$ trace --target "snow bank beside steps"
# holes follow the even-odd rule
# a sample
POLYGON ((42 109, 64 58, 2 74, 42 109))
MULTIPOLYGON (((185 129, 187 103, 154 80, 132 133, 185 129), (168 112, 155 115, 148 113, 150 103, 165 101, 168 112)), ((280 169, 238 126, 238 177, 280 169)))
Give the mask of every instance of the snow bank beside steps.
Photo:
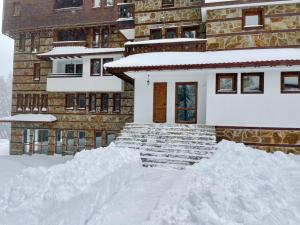
POLYGON ((272 154, 246 147, 242 144, 237 144, 232 142, 224 141, 218 144, 218 150, 211 159, 202 161, 189 169, 181 176, 168 194, 161 199, 157 207, 152 213, 147 225, 236 225, 300 225, 300 157, 295 155, 289 155, 279 152, 272 154))
POLYGON ((57 205, 93 191, 96 197, 96 191, 101 191, 101 198, 96 200, 98 205, 108 200, 112 195, 120 190, 125 184, 138 177, 142 174, 142 167, 139 153, 128 149, 118 149, 111 145, 110 147, 88 151, 83 151, 77 154, 73 160, 68 161, 64 164, 60 164, 49 168, 31 168, 25 169, 22 173, 11 180, 0 193, 0 225, 1 223, 1 218, 7 218, 9 222, 15 212, 22 211, 31 221, 25 219, 24 224, 42 224, 37 220, 41 213, 38 209, 47 208, 47 205, 57 205))

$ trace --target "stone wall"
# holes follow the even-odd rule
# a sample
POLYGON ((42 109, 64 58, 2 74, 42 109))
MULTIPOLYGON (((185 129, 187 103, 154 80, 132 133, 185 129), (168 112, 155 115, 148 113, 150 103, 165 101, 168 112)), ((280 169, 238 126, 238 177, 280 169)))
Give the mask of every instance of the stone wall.
POLYGON ((244 8, 235 8, 227 9, 209 10, 207 14, 207 22, 206 26, 207 34, 207 50, 238 49, 263 47, 277 47, 300 46, 300 4, 287 4, 285 5, 271 5, 263 7, 264 17, 264 27, 255 29, 243 29, 242 24, 242 12, 244 8))
POLYGON ((249 128, 227 127, 216 127, 217 137, 218 142, 224 139, 241 143, 251 146, 258 149, 264 150, 268 152, 282 151, 288 153, 300 154, 300 131, 299 129, 263 128, 249 128))
MULTIPOLYGON (((55 93, 46 91, 47 74, 51 72, 52 66, 51 61, 41 61, 35 57, 37 56, 31 53, 31 42, 30 33, 26 33, 25 52, 19 52, 19 34, 14 35, 15 42, 14 63, 13 83, 12 106, 12 115, 26 112, 17 112, 17 94, 48 94, 48 112, 45 114, 51 114, 57 117, 57 122, 51 123, 24 123, 18 122, 12 123, 11 142, 11 154, 23 154, 23 129, 49 129, 49 154, 52 155, 55 151, 55 136, 56 130, 62 130, 64 138, 67 130, 82 131, 86 131, 86 148, 90 149, 94 147, 95 135, 95 131, 101 131, 103 134, 103 143, 106 144, 105 133, 110 132, 119 133, 126 122, 133 122, 133 100, 134 94, 133 85, 125 83, 125 91, 121 93, 121 112, 117 113, 113 112, 113 93, 109 93, 109 108, 107 113, 101 113, 99 110, 95 113, 91 113, 87 110, 73 111, 67 111, 65 108, 65 97, 66 93, 55 93), (39 81, 34 81, 33 74, 34 62, 41 62, 41 75, 39 81)), ((40 53, 50 51, 53 47, 53 30, 40 31, 40 53)), ((111 33, 110 38, 110 47, 119 47, 124 45, 125 39, 118 33, 111 33)), ((96 93, 96 107, 100 110, 101 102, 101 93, 96 93)), ((78 143, 78 137, 75 136, 75 143, 78 143)), ((31 130, 31 134, 33 137, 33 130, 31 130)), ((73 93, 76 94, 76 89, 73 93)), ((31 145, 31 150, 34 148, 31 145)))
POLYGON ((135 32, 136 40, 145 40, 149 39, 150 35, 150 29, 162 28, 164 36, 164 28, 171 27, 178 27, 178 37, 181 37, 181 26, 199 26, 201 19, 201 15, 200 4, 203 0, 190 0, 186 1, 180 0, 174 0, 174 7, 162 8, 162 0, 146 0, 144 1, 135 1, 135 32))

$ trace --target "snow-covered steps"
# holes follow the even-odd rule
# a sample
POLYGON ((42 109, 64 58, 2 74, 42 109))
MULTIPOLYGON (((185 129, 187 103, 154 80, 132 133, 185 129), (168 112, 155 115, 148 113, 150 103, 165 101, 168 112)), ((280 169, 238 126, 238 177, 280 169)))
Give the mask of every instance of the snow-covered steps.
POLYGON ((126 147, 139 150, 144 166, 151 167, 155 166, 176 168, 181 169, 198 162, 204 158, 209 158, 216 149, 216 136, 215 127, 203 125, 169 124, 132 124, 126 124, 115 142, 116 146, 121 147, 126 147))

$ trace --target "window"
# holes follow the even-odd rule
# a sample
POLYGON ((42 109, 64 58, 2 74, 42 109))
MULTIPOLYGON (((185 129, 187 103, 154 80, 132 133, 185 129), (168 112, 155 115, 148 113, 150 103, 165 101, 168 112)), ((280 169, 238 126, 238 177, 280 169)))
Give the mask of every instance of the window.
POLYGON ((78 103, 77 108, 81 110, 84 110, 86 107, 86 95, 84 94, 78 94, 77 99, 78 97, 78 103))
POLYGON ((113 132, 107 132, 107 146, 108 146, 113 142, 115 141, 116 137, 115 133, 113 132))
POLYGON ((192 82, 194 83, 176 83, 176 122, 179 123, 196 123, 197 121, 197 83, 192 82))
POLYGON ((114 0, 106 0, 106 5, 109 6, 113 6, 114 2, 114 0))
POLYGON ((166 31, 166 38, 170 39, 171 38, 177 38, 177 28, 167 28, 166 31))
POLYGON ((243 15, 242 24, 244 28, 252 28, 263 27, 264 25, 263 13, 263 9, 245 9, 247 10, 243 10, 243 15))
POLYGON ((24 94, 17 94, 17 111, 19 112, 23 111, 24 104, 23 95, 24 94))
POLYGON ((77 7, 81 7, 83 4, 83 0, 56 0, 56 9, 64 8, 77 7))
POLYGON ((48 130, 41 130, 37 129, 36 131, 35 129, 34 148, 34 153, 44 154, 48 154, 48 130))
POLYGON ((15 4, 14 2, 13 9, 13 16, 20 16, 21 14, 21 4, 16 2, 15 4))
POLYGON ((242 73, 241 76, 241 93, 263 93, 264 91, 264 73, 242 73))
POLYGON ((162 7, 170 7, 174 6, 174 0, 162 0, 162 7))
POLYGON ((109 95, 107 94, 102 94, 101 97, 101 111, 104 112, 108 112, 109 95))
POLYGON ((33 53, 37 53, 39 52, 40 44, 40 37, 39 33, 32 33, 31 36, 31 52, 33 53))
POLYGON ((86 132, 84 131, 79 131, 78 134, 79 137, 78 142, 79 142, 78 145, 78 151, 84 150, 86 147, 86 132))
POLYGON ((94 0, 94 7, 100 7, 101 5, 101 0, 94 0))
POLYGON ((97 27, 97 29, 93 29, 93 47, 95 48, 99 48, 100 46, 100 31, 97 27))
POLYGON ((58 154, 62 154, 63 152, 63 131, 61 130, 56 130, 56 142, 55 153, 58 154))
POLYGON ((27 111, 27 112, 31 111, 31 95, 29 94, 25 94, 25 111, 27 111))
POLYGON ((82 75, 83 65, 84 64, 77 64, 69 63, 71 64, 66 64, 65 67, 65 73, 68 74, 75 74, 82 75))
POLYGON ((162 30, 160 29, 150 29, 150 39, 162 39, 162 30))
POLYGON ((112 76, 112 74, 111 74, 104 68, 104 64, 107 63, 114 61, 113 60, 113 58, 104 58, 103 61, 103 75, 106 76, 112 76))
POLYGON ((47 112, 48 110, 48 94, 42 94, 41 97, 41 111, 43 112, 47 112))
POLYGON ((92 112, 96 112, 96 94, 90 94, 89 99, 89 111, 92 112))
POLYGON ((20 34, 19 37, 19 51, 25 51, 25 47, 26 35, 24 34, 20 34))
POLYGON ((40 79, 40 63, 34 63, 34 81, 39 81, 40 79))
POLYGON ((101 74, 101 59, 91 59, 91 76, 100 76, 101 74))
POLYGON ((121 110, 121 94, 119 93, 115 93, 113 97, 114 97, 113 100, 113 111, 119 113, 121 110))
POLYGON ((230 94, 237 93, 237 74, 217 74, 216 77, 216 93, 230 94))
POLYGON ((183 28, 182 29, 182 38, 198 38, 199 36, 199 28, 197 27, 185 27, 183 28))
POLYGON ((30 129, 24 129, 23 134, 23 153, 25 154, 29 154, 30 152, 30 146, 31 142, 30 129))
POLYGON ((281 92, 284 93, 300 93, 300 72, 283 72, 281 75, 281 92))
POLYGON ((66 109, 69 110, 73 110, 75 107, 75 95, 73 94, 67 94, 66 97, 66 109))
POLYGON ((102 30, 102 47, 106 48, 104 47, 109 47, 109 29, 107 28, 103 29, 102 30))
POLYGON ((33 97, 33 112, 38 112, 39 110, 40 99, 40 95, 36 94, 34 94, 33 97))
POLYGON ((66 154, 68 155, 72 155, 74 154, 76 149, 75 142, 74 131, 70 130, 67 131, 66 140, 66 154))
POLYGON ((72 29, 68 30, 63 30, 57 31, 57 41, 62 41, 60 42, 67 41, 84 41, 86 40, 86 36, 85 31, 84 29, 72 29))
POLYGON ((95 134, 95 148, 98 148, 103 146, 102 143, 102 132, 100 131, 96 131, 95 134))

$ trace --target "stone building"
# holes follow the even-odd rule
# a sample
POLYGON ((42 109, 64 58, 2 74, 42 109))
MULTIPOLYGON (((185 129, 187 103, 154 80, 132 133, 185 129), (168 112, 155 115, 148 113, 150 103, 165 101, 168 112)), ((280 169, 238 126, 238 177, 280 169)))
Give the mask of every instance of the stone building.
POLYGON ((12 122, 11 149, 11 154, 35 153, 54 154, 72 154, 85 148, 89 149, 109 144, 115 137, 125 123, 133 121, 133 86, 107 73, 101 66, 106 62, 122 56, 123 52, 123 45, 127 40, 119 31, 123 26, 116 21, 120 18, 119 7, 116 1, 79 0, 73 1, 63 0, 15 0, 11 1, 5 0, 4 8, 3 33, 15 39, 12 105, 12 117, 5 119, 12 122))

